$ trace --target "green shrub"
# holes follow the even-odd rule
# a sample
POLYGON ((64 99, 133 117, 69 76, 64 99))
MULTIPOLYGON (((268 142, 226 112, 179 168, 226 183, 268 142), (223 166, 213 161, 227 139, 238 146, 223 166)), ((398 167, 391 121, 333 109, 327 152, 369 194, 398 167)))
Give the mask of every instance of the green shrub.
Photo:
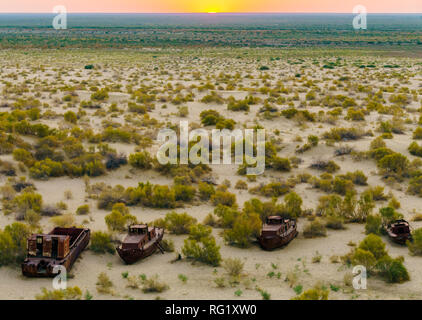
POLYGON ((219 120, 221 119, 221 115, 217 111, 210 109, 211 110, 206 110, 201 112, 200 115, 201 121, 203 125, 207 126, 212 125, 216 125, 219 120))
POLYGON ((409 146, 408 149, 409 153, 415 156, 422 157, 422 146, 418 146, 420 145, 416 142, 412 142, 409 146))
POLYGON ((237 246, 243 248, 250 247, 252 242, 255 241, 260 232, 262 224, 260 217, 257 213, 249 213, 243 212, 235 216, 232 228, 224 231, 223 235, 226 242, 230 245, 237 246))
POLYGON ((236 195, 227 191, 225 191, 217 190, 214 195, 211 196, 211 200, 214 205, 216 206, 220 204, 226 206, 232 207, 237 205, 236 200, 236 195))
POLYGON ((290 191, 290 187, 287 183, 281 182, 271 182, 267 184, 266 185, 262 184, 256 187, 250 189, 249 192, 253 194, 259 194, 263 196, 270 197, 278 197, 287 193, 290 191))
POLYGON ((412 255, 416 255, 421 256, 422 254, 422 228, 418 228, 412 232, 412 236, 413 240, 412 242, 408 241, 407 244, 409 251, 412 255))
POLYGON ((363 238, 358 247, 342 258, 345 263, 357 265, 364 265, 370 273, 377 274, 388 282, 399 283, 409 280, 409 275, 403 263, 404 259, 401 257, 394 259, 390 257, 385 249, 385 244, 379 236, 372 233, 363 238))
POLYGON ((291 192, 285 196, 284 199, 284 209, 286 214, 291 218, 295 218, 299 217, 302 213, 302 209, 301 207, 303 202, 301 197, 296 193, 295 192, 291 192))
POLYGON ((370 197, 374 201, 382 201, 387 200, 387 196, 384 193, 384 187, 380 186, 376 186, 374 187, 370 187, 365 190, 362 194, 362 195, 370 197))
POLYGON ((308 142, 311 146, 316 147, 318 145, 319 141, 319 140, 318 136, 313 135, 309 135, 307 138, 308 142))
POLYGON ((390 207, 383 207, 385 208, 380 208, 379 212, 382 219, 382 222, 385 226, 396 220, 404 218, 403 217, 403 215, 397 212, 394 208, 390 207))
POLYGON ((134 223, 136 223, 136 217, 131 215, 126 207, 122 203, 118 203, 113 206, 112 211, 111 213, 105 216, 105 222, 107 226, 110 231, 123 231, 127 230, 128 226, 134 223))
POLYGON ((175 192, 167 186, 154 185, 152 192, 151 202, 151 206, 157 208, 174 208, 175 206, 175 192))
POLYGON ((39 179, 47 179, 50 177, 56 177, 63 176, 65 172, 63 168, 62 163, 55 161, 51 160, 48 158, 46 159, 41 161, 35 162, 33 166, 30 169, 30 175, 32 178, 39 179))
POLYGON ((340 230, 345 229, 344 224, 344 220, 342 217, 334 216, 328 216, 325 220, 325 227, 331 229, 336 230, 340 230))
POLYGON ((112 206, 117 203, 124 203, 125 201, 125 197, 124 193, 125 191, 124 187, 120 185, 117 185, 111 189, 107 189, 102 191, 98 197, 98 203, 97 205, 99 209, 104 209, 111 210, 112 206))
POLYGON ((353 128, 340 128, 336 127, 327 132, 324 133, 323 136, 326 139, 337 141, 343 141, 356 140, 361 138, 364 134, 364 132, 360 129, 352 127, 353 128))
POLYGON ((184 241, 184 245, 182 248, 182 252, 188 259, 192 259, 196 261, 199 261, 212 266, 217 266, 221 263, 220 247, 216 243, 215 238, 211 234, 211 228, 206 226, 198 225, 193 225, 190 229, 189 237, 184 241))
POLYGON ((403 264, 403 259, 399 258, 393 259, 387 255, 383 257, 378 261, 376 266, 381 277, 385 279, 387 282, 394 283, 402 283, 406 281, 410 280, 410 278, 407 270, 403 264))
POLYGON ((380 215, 368 215, 366 219, 365 229, 365 233, 367 234, 371 234, 381 235, 382 225, 382 219, 380 215))
POLYGON ((212 197, 211 196, 215 194, 215 189, 213 185, 205 182, 199 182, 198 186, 199 196, 201 200, 208 200, 212 197))
POLYGON ((346 175, 347 178, 351 180, 354 184, 363 186, 367 185, 367 178, 365 174, 362 171, 358 170, 354 172, 348 172, 346 175))
POLYGON ((77 208, 76 213, 78 215, 85 215, 89 213, 90 212, 90 208, 88 204, 84 204, 86 205, 82 205, 77 208))
POLYGON ((365 120, 365 117, 363 112, 361 111, 363 110, 357 110, 354 108, 349 108, 347 114, 346 118, 344 119, 355 121, 361 121, 365 120))
POLYGON ((0 266, 4 265, 8 265, 14 263, 21 263, 26 255, 27 250, 27 239, 30 234, 30 230, 28 226, 20 222, 16 222, 12 224, 5 227, 3 231, 0 231, 0 266))
POLYGON ((52 217, 50 220, 53 225, 59 227, 67 227, 65 228, 73 227, 75 224, 75 219, 73 214, 69 213, 67 214, 66 214, 59 216, 52 217))
POLYGON ((147 151, 142 151, 144 152, 139 152, 129 155, 129 164, 134 167, 136 168, 143 169, 148 169, 152 168, 152 158, 147 151))
POLYGON ((328 300, 328 296, 329 294, 328 290, 317 284, 314 288, 306 290, 302 294, 298 296, 293 298, 292 300, 328 300))
POLYGON ((407 191, 410 194, 415 195, 422 196, 422 175, 420 176, 414 177, 410 179, 409 184, 407 191))
POLYGON ((197 221, 196 219, 186 213, 181 213, 171 212, 166 214, 165 218, 154 221, 154 224, 160 226, 164 228, 171 233, 179 235, 182 234, 188 234, 191 228, 197 221))
POLYGON ((75 124, 76 124, 77 120, 77 116, 74 112, 70 111, 66 111, 68 112, 64 113, 64 117, 65 121, 75 124))
POLYGON ((42 196, 32 191, 24 191, 24 192, 16 196, 13 201, 13 205, 15 206, 18 216, 18 219, 22 217, 23 219, 24 214, 29 210, 31 210, 37 213, 41 213, 42 203, 42 196))
POLYGON ((376 260, 377 260, 387 255, 387 251, 385 249, 385 244, 380 237, 374 234, 369 234, 360 242, 359 247, 360 249, 368 251, 372 253, 376 260))
POLYGON ((322 170, 328 173, 333 173, 339 170, 340 168, 335 162, 331 160, 329 161, 320 160, 311 164, 310 168, 320 170, 322 170))
POLYGON ((272 157, 270 161, 271 163, 272 168, 273 168, 278 171, 290 171, 291 169, 291 165, 290 160, 286 158, 282 158, 275 156, 273 157, 272 157))
POLYGON ((388 148, 384 148, 379 148, 369 151, 369 156, 374 159, 378 161, 380 161, 383 157, 394 154, 394 151, 388 148))
POLYGON ((46 288, 42 288, 42 294, 36 295, 36 300, 80 300, 82 296, 82 292, 80 288, 76 286, 74 287, 70 287, 65 289, 53 290, 47 290, 46 288))
POLYGON ((386 144, 382 137, 378 137, 374 139, 373 139, 370 144, 370 150, 373 150, 386 148, 386 144))
POLYGON ((148 110, 148 108, 147 107, 143 105, 139 105, 133 102, 128 102, 128 109, 131 113, 132 112, 140 114, 146 114, 148 110))
POLYGON ((177 201, 181 201, 190 202, 194 198, 196 193, 196 189, 192 186, 187 185, 183 185, 179 184, 174 186, 175 200, 177 201))
POLYGON ((105 232, 100 231, 96 231, 91 234, 90 246, 90 250, 95 251, 93 252, 102 254, 107 253, 114 254, 115 252, 115 247, 112 242, 111 235, 105 232))
POLYGON ((32 166, 32 165, 34 162, 35 161, 33 156, 30 152, 26 150, 21 148, 16 148, 18 149, 13 150, 13 157, 16 161, 20 161, 24 163, 27 166, 32 166))
POLYGON ((95 92, 91 95, 91 100, 98 101, 104 101, 108 99, 109 97, 107 89, 103 88, 105 89, 101 89, 95 92))
POLYGON ((422 127, 418 127, 414 130, 412 138, 416 140, 418 140, 422 139, 422 127))
POLYGON ((128 205, 143 205, 147 207, 160 208, 174 208, 176 205, 176 201, 174 188, 170 188, 166 185, 153 185, 148 182, 146 183, 139 183, 138 187, 134 188, 130 187, 125 192, 124 189, 120 195, 123 198, 128 198, 128 205))
POLYGON ((227 107, 228 110, 235 111, 249 111, 250 107, 247 99, 237 101, 235 98, 231 97, 229 97, 229 101, 227 107))
POLYGON ((409 161, 406 156, 403 155, 399 153, 392 153, 394 154, 384 156, 384 157, 380 159, 377 163, 378 167, 379 167, 387 172, 391 173, 402 174, 407 170, 409 165, 409 161))
POLYGON ((370 251, 359 248, 357 248, 354 252, 354 253, 351 259, 351 263, 354 265, 363 265, 368 271, 372 271, 374 268, 377 262, 377 260, 374 255, 370 251))
POLYGON ((306 238, 325 237, 326 235, 326 228, 322 222, 318 219, 314 219, 316 220, 312 221, 305 226, 303 232, 304 237, 306 238))
POLYGON ((34 228, 39 226, 39 222, 41 219, 42 218, 40 214, 35 212, 32 210, 27 210, 24 216, 24 221, 27 222, 30 227, 34 228))
POLYGON ((339 176, 336 176, 333 181, 332 184, 332 191, 341 195, 344 195, 349 192, 353 192, 354 190, 354 186, 352 181, 339 176))
POLYGON ((230 119, 219 119, 216 125, 216 129, 220 129, 220 130, 224 129, 233 130, 236 123, 234 120, 230 119))

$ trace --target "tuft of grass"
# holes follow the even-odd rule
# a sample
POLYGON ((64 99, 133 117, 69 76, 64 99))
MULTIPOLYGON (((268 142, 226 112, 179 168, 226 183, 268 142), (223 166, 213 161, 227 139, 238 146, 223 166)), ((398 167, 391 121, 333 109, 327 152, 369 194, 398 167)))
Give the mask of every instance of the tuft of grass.
POLYGON ((98 276, 97 283, 96 282, 97 290, 99 293, 108 294, 112 294, 113 292, 113 286, 114 286, 112 282, 108 276, 105 272, 101 272, 98 276))
POLYGON ((339 287, 332 284, 330 284, 330 289, 335 292, 339 291, 340 288, 339 287))
POLYGON ((188 279, 188 277, 186 275, 180 274, 178 275, 178 279, 182 281, 184 283, 186 283, 188 279))
POLYGON ((158 275, 155 275, 148 279, 147 277, 143 282, 143 284, 142 291, 145 293, 160 293, 165 291, 169 289, 169 286, 163 282, 159 281, 158 275))
POLYGON ((243 291, 239 289, 233 293, 235 294, 235 295, 239 297, 241 296, 243 292, 241 292, 243 291))
POLYGON ((263 300, 269 300, 271 299, 271 295, 266 291, 260 288, 255 289, 260 293, 263 300))
POLYGON ((301 294, 303 290, 303 286, 299 284, 299 285, 296 286, 292 289, 295 291, 296 295, 297 295, 301 294))
POLYGON ((312 258, 312 263, 320 263, 322 258, 322 256, 317 250, 312 258))
POLYGON ((214 280, 214 281, 218 288, 224 288, 226 285, 224 277, 219 277, 214 280))

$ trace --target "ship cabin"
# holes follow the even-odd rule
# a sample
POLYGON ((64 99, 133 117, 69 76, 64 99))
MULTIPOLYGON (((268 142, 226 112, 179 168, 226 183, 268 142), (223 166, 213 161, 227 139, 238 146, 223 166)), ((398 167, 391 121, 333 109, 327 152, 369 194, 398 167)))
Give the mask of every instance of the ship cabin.
POLYGON ((410 229, 408 222, 404 220, 398 220, 391 224, 391 230, 393 233, 398 235, 403 234, 408 234, 411 232, 410 229))
POLYGON ((262 236, 279 235, 283 234, 285 232, 289 229, 290 225, 290 220, 288 219, 284 219, 283 217, 279 216, 271 216, 267 217, 266 222, 263 226, 262 229, 262 236))
POLYGON ((144 224, 137 224, 129 226, 128 234, 125 238, 122 243, 122 249, 136 249, 143 248, 145 244, 147 244, 155 235, 155 228, 148 227, 148 225, 144 224))
POLYGON ((283 218, 280 216, 268 216, 266 220, 266 224, 271 225, 275 225, 282 224, 283 222, 283 218))
POLYGON ((148 230, 148 226, 145 224, 135 224, 137 225, 133 225, 129 226, 129 234, 138 235, 147 234, 148 230))
POLYGON ((70 235, 41 234, 33 234, 27 241, 28 257, 34 257, 58 259, 63 259, 69 254, 70 248, 70 235))

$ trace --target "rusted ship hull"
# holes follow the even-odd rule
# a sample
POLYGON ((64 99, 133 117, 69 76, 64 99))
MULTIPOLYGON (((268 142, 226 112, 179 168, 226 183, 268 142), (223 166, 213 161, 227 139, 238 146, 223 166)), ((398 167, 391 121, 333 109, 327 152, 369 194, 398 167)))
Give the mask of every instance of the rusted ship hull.
POLYGON ((385 230, 391 241, 401 245, 405 245, 407 241, 412 241, 411 229, 409 223, 405 220, 402 219, 394 221, 385 227, 385 230))
POLYGON ((396 243, 401 245, 405 245, 407 241, 412 241, 412 236, 409 234, 396 234, 391 231, 392 230, 387 229, 387 233, 390 239, 391 240, 396 243))
POLYGON ((67 272, 70 271, 74 263, 77 259, 83 250, 88 246, 90 239, 90 229, 84 229, 78 238, 72 246, 68 255, 63 259, 56 259, 40 257, 30 257, 25 259, 21 266, 23 275, 29 277, 53 277, 57 276, 58 272, 54 272, 55 266, 64 266, 67 272))
POLYGON ((117 247, 116 249, 119 255, 124 262, 128 264, 132 264, 153 254, 157 250, 162 239, 164 234, 164 229, 157 229, 157 236, 150 240, 150 244, 143 247, 144 248, 128 249, 122 249, 121 246, 117 247))
POLYGON ((283 236, 279 235, 267 236, 259 236, 258 239, 259 242, 261 247, 265 250, 273 250, 282 247, 286 245, 290 242, 298 235, 298 231, 295 229, 290 231, 287 235, 283 236))

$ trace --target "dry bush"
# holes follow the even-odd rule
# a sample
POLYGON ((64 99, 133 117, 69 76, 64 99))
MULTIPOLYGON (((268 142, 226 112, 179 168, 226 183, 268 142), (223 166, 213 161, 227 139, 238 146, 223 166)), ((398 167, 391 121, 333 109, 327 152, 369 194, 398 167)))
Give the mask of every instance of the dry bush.
POLYGON ((226 271, 229 276, 233 277, 237 277, 241 276, 244 267, 244 263, 241 259, 237 258, 228 258, 223 260, 223 267, 226 271))
POLYGON ((96 285, 97 290, 99 293, 108 294, 113 294, 113 286, 114 286, 112 282, 108 276, 105 272, 101 272, 98 276, 97 282, 96 285))
POLYGON ((160 293, 164 291, 169 289, 169 286, 163 282, 162 282, 158 279, 158 275, 154 275, 154 276, 150 278, 146 278, 143 282, 142 292, 147 293, 160 293))

